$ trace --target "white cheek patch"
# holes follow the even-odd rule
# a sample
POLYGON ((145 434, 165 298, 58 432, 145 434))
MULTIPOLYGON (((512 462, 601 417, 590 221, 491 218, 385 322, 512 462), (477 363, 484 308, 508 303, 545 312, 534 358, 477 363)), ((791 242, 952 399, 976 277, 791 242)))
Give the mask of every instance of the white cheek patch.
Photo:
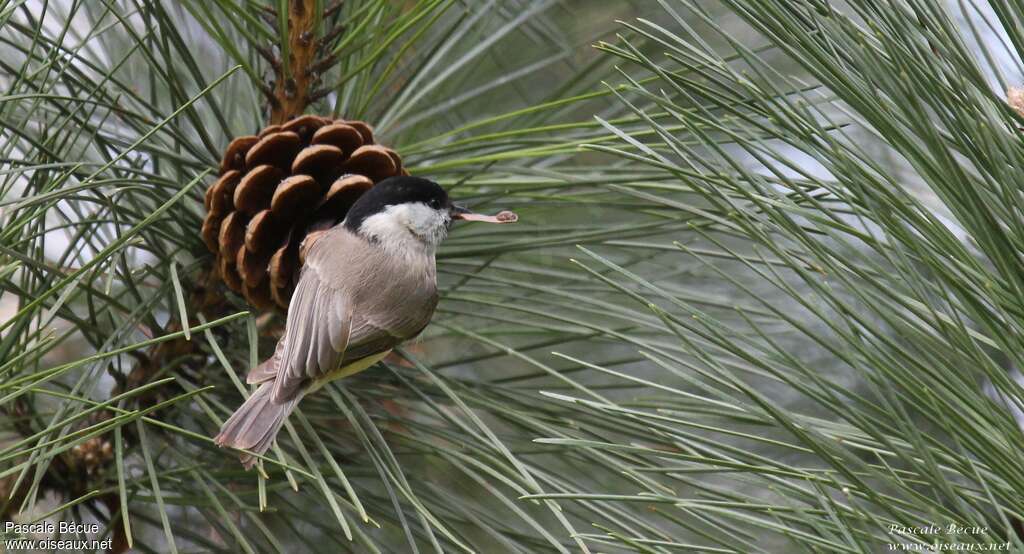
POLYGON ((399 251, 395 253, 407 253, 428 251, 432 253, 439 243, 445 238, 449 221, 447 214, 421 203, 408 203, 389 206, 383 211, 366 218, 360 226, 360 233, 368 237, 373 237, 383 248, 399 251))
POLYGON ((404 223, 413 233, 421 237, 428 242, 439 243, 447 229, 448 219, 446 215, 441 212, 421 203, 401 205, 404 210, 400 211, 405 217, 404 223), (438 237, 437 235, 439 231, 443 233, 438 237))

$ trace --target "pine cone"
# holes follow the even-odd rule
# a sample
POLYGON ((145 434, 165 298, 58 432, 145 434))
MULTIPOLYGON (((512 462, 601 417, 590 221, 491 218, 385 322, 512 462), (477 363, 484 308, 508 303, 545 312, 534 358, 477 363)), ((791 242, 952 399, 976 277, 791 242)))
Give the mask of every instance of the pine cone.
POLYGON ((236 138, 227 146, 220 168, 220 178, 206 191, 205 204, 207 214, 202 227, 202 237, 210 251, 216 254, 217 273, 230 289, 242 294, 257 309, 287 308, 305 252, 318 234, 343 220, 349 208, 364 192, 383 179, 408 172, 403 169, 401 159, 394 151, 376 144, 370 126, 360 121, 333 120, 307 114, 283 124, 268 126, 257 135, 236 138))
MULTIPOLYGON (((63 458, 69 469, 77 471, 78 487, 82 490, 88 489, 91 478, 104 471, 109 462, 113 459, 113 445, 108 434, 92 437, 72 447, 63 458)), ((87 418, 76 423, 73 427, 75 432, 108 421, 112 414, 104 409, 90 414, 87 418)))
POLYGON ((92 476, 104 470, 106 466, 113 458, 113 447, 110 441, 102 437, 93 437, 83 442, 72 447, 70 452, 75 466, 83 470, 87 476, 92 476))

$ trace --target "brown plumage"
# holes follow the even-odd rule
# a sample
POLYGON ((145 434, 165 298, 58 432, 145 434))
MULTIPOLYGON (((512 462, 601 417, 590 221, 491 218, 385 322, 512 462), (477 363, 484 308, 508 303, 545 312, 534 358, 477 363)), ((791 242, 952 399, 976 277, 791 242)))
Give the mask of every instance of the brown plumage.
MULTIPOLYGON (((393 177, 378 184, 356 200, 342 224, 320 232, 305 251, 305 261, 288 308, 285 332, 271 357, 250 371, 246 382, 260 386, 224 424, 214 442, 263 455, 268 450, 284 421, 303 397, 328 382, 361 371, 383 358, 394 346, 419 334, 428 325, 437 304, 435 253, 453 219, 499 223, 515 222, 515 215, 507 212, 494 216, 477 215, 452 204, 443 188, 428 180, 411 177, 393 177)), ((256 457, 244 452, 240 457, 247 469, 256 461, 256 457)))
MULTIPOLYGON (((261 386, 225 424, 216 439, 217 444, 264 453, 286 418, 304 394, 333 377, 332 373, 355 365, 361 361, 389 351, 398 344, 419 334, 429 322, 437 304, 437 294, 433 253, 421 253, 422 259, 413 261, 391 255, 341 225, 330 230, 310 248, 288 311, 286 330, 271 358, 250 371, 246 382, 261 386)), ((242 460, 248 469, 255 461, 255 457, 244 455, 242 460)))

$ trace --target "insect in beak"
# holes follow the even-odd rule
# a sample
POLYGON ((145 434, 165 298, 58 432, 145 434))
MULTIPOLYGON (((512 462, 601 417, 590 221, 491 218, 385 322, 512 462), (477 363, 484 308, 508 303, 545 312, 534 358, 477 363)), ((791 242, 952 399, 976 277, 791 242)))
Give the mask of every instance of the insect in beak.
POLYGON ((508 211, 503 211, 495 215, 488 215, 475 213, 464 207, 453 204, 449 211, 453 220, 474 221, 493 223, 499 224, 516 222, 519 218, 514 212, 508 211))

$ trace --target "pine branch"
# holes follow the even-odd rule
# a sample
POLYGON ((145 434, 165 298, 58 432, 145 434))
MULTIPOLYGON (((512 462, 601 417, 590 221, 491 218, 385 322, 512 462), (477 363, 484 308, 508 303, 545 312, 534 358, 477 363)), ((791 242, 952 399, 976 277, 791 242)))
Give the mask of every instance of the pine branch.
POLYGON ((275 69, 275 78, 271 108, 270 124, 280 124, 304 113, 308 106, 315 101, 313 90, 318 74, 316 61, 321 55, 317 48, 320 43, 317 39, 319 18, 316 12, 317 0, 287 0, 287 14, 277 14, 286 20, 287 36, 287 44, 281 44, 281 52, 288 63, 277 63, 275 69))

